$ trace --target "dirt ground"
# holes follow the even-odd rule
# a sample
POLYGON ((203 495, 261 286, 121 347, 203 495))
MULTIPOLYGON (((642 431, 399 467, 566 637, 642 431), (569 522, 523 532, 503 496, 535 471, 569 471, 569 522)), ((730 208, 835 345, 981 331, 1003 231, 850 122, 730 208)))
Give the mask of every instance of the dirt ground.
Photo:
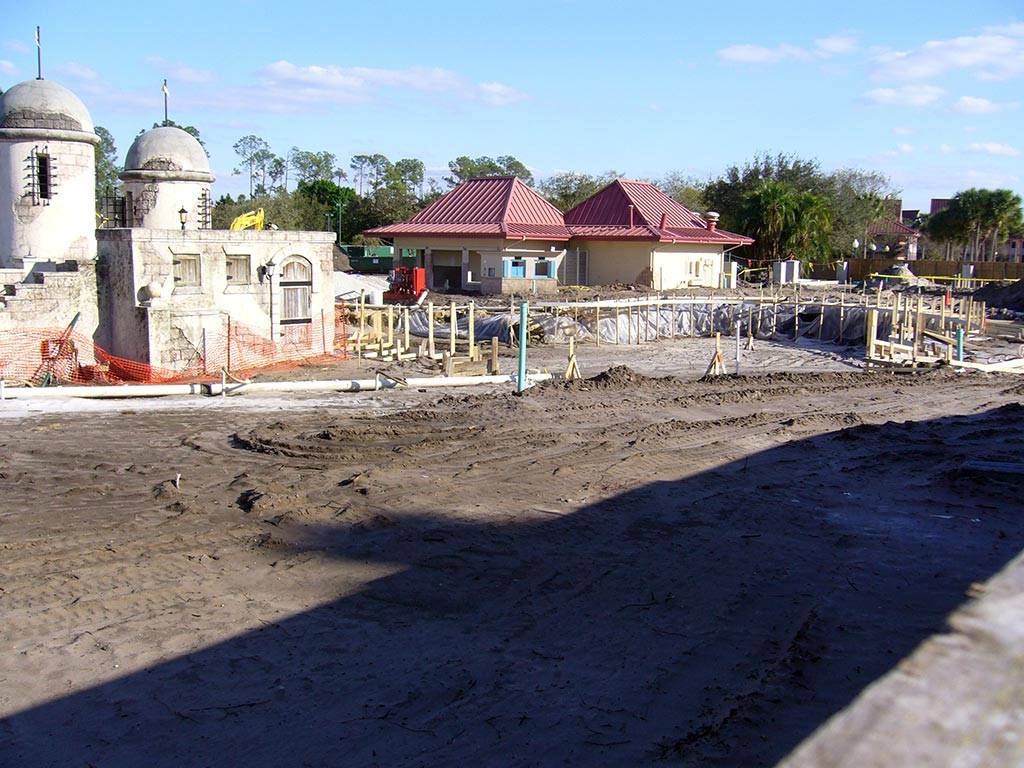
POLYGON ((963 471, 965 458, 1020 461, 1024 439, 1024 384, 1020 378, 941 372, 907 375, 864 373, 842 356, 808 349, 797 372, 692 381, 705 356, 666 380, 581 359, 590 381, 544 385, 525 394, 380 393, 361 411, 339 397, 153 407, 127 401, 90 413, 27 413, 0 421, 0 765, 203 766, 635 765, 656 762, 694 766, 771 766, 944 624, 972 584, 989 578, 1023 548, 1024 501, 1015 485, 963 471))

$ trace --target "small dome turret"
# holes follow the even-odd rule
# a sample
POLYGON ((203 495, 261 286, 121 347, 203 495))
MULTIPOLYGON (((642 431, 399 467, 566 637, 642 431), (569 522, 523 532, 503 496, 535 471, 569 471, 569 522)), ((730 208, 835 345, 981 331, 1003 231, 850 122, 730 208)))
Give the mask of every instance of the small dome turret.
POLYGON ((0 130, 15 130, 79 132, 94 136, 94 126, 88 110, 79 98, 68 89, 53 81, 36 79, 16 84, 0 96, 0 130))
POLYGON ((214 179, 205 150, 196 138, 180 128, 173 126, 165 126, 148 130, 137 137, 128 151, 121 180, 174 181, 198 181, 212 183, 214 179))

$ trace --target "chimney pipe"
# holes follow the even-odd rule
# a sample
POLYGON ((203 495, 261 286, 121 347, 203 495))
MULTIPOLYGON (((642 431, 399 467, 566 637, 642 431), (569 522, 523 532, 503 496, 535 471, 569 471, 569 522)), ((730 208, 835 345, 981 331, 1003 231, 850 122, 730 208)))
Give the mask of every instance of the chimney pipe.
POLYGON ((663 212, 661 219, 660 226, 659 228, 663 230, 667 228, 667 212, 663 212))
POLYGON ((716 230, 720 214, 713 211, 708 211, 705 217, 707 222, 707 229, 712 232, 716 230))
POLYGON ((634 225, 634 207, 631 203, 628 207, 629 215, 629 226, 631 229, 634 225))

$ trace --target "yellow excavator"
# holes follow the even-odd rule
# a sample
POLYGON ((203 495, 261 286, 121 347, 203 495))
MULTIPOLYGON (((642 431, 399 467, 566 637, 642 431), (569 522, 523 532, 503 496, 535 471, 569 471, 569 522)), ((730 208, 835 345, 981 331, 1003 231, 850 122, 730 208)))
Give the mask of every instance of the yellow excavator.
POLYGON ((261 230, 265 229, 265 213, 263 207, 257 210, 247 212, 235 218, 230 225, 230 230, 235 231, 248 229, 261 230))

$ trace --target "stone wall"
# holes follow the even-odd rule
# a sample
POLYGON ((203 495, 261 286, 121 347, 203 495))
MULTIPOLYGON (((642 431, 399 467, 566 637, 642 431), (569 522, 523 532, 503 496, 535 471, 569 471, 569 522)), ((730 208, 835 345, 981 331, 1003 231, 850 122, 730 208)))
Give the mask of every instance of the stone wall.
POLYGON ((333 273, 333 233, 313 232, 138 229, 99 230, 100 259, 104 273, 104 326, 101 333, 113 354, 166 368, 181 369, 190 363, 209 340, 225 340, 228 321, 278 343, 295 337, 293 326, 281 326, 282 292, 280 281, 282 266, 292 256, 307 260, 312 268, 311 319, 318 332, 310 335, 310 353, 333 349, 334 321, 333 273), (193 258, 199 259, 199 284, 185 286, 175 281, 175 262, 193 258), (228 280, 227 261, 230 257, 248 260, 248 275, 238 281, 228 280), (268 266, 272 276, 262 269, 268 266))

